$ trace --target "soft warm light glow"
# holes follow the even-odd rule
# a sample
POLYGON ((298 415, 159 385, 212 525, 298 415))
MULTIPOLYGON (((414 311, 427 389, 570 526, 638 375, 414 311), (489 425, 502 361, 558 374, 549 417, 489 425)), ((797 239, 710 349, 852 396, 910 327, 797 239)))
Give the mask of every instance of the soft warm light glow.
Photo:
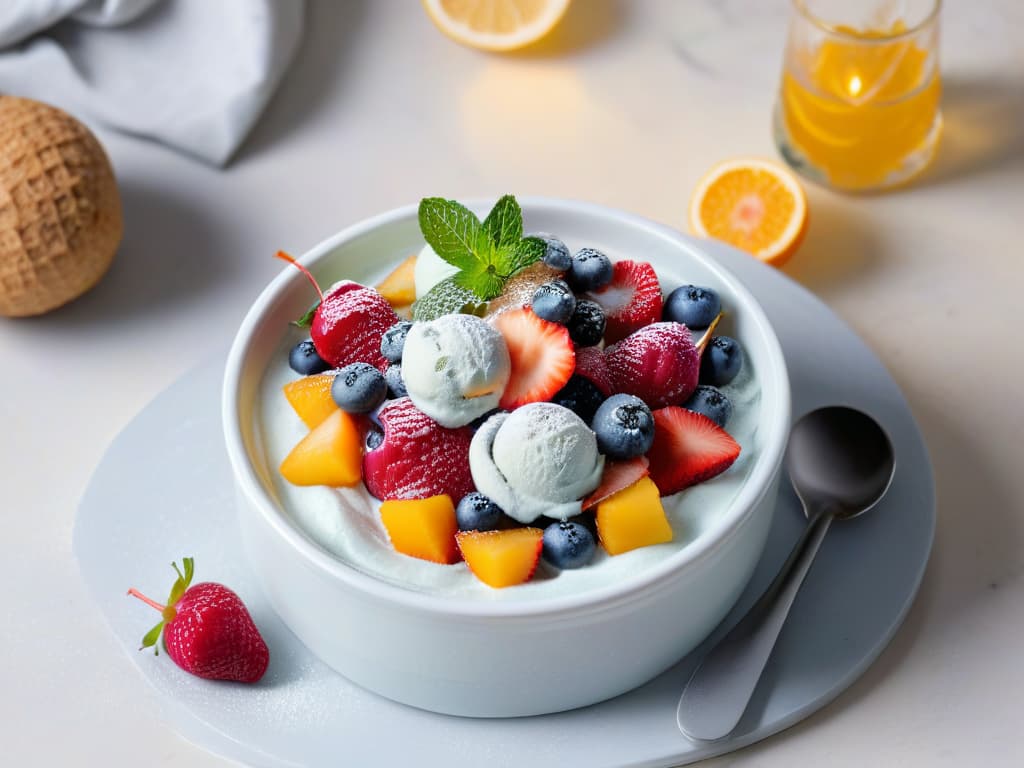
POLYGON ((861 78, 857 75, 853 75, 848 82, 848 90, 851 96, 857 96, 862 89, 862 83, 861 78))

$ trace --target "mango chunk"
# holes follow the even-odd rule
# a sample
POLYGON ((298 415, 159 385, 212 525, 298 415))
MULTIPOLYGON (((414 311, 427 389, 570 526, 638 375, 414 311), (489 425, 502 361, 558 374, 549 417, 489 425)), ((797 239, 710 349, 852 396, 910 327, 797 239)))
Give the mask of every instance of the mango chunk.
POLYGON ((359 428, 352 417, 341 409, 336 409, 298 443, 280 465, 280 473, 292 484, 302 486, 325 485, 335 487, 355 485, 361 481, 362 457, 362 441, 359 428))
POLYGON ((406 259, 381 282, 376 286, 376 290, 394 307, 409 305, 416 300, 414 272, 417 259, 415 254, 406 259))
POLYGON ((381 518, 396 551, 409 556, 444 564, 456 563, 459 558, 455 537, 458 529, 454 505, 450 497, 444 494, 421 499, 389 500, 382 502, 380 509, 381 518))
POLYGON ((307 376, 289 382, 283 386, 284 395, 297 414, 310 429, 314 429, 325 419, 336 411, 338 407, 331 396, 331 391, 334 375, 325 373, 307 376))
POLYGON ((459 549, 471 572, 484 583, 496 589, 515 585, 528 581, 535 571, 541 554, 543 532, 540 528, 527 528, 459 532, 456 537, 459 549))
POLYGON ((641 547, 671 541, 673 533, 661 502, 659 490, 650 477, 643 477, 635 483, 597 504, 596 518, 599 540, 609 554, 615 555, 641 547))

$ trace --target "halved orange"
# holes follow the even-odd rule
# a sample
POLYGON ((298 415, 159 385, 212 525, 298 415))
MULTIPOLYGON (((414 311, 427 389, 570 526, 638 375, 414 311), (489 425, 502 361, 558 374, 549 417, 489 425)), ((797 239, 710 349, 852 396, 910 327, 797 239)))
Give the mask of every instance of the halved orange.
POLYGON ((539 40, 554 28, 567 10, 570 0, 422 0, 423 6, 433 22, 442 32, 454 40, 474 48, 495 51, 505 51, 519 48, 539 40))
POLYGON ((776 163, 754 158, 741 158, 723 162, 709 171, 698 184, 690 204, 689 217, 691 232, 696 235, 721 240, 749 253, 767 263, 778 266, 786 262, 798 247, 806 231, 808 212, 806 197, 801 185, 793 173, 776 163))

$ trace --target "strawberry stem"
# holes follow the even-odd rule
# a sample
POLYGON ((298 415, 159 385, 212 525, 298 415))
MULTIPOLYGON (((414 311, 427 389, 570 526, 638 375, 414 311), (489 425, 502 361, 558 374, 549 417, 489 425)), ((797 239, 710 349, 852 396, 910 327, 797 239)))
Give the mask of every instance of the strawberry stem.
POLYGON ((287 253, 279 250, 274 256, 289 263, 305 275, 313 285, 321 301, 323 301, 323 293, 317 282, 307 268, 301 264, 293 257, 287 253))
POLYGON ((160 604, 144 595, 135 588, 129 589, 127 594, 135 597, 141 600, 148 605, 154 608, 162 613, 166 610, 166 606, 160 604))
POLYGON ((696 346, 699 355, 700 357, 711 340, 713 332, 725 314, 720 312, 711 323, 696 346))

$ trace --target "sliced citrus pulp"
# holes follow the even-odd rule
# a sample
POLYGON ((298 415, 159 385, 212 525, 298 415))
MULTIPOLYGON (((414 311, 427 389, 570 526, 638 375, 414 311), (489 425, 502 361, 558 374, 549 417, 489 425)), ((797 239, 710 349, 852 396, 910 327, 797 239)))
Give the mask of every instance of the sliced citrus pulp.
POLYGON ((445 34, 456 41, 474 48, 495 51, 505 51, 519 48, 539 40, 554 28, 561 19, 569 5, 570 0, 422 0, 424 7, 434 24, 445 34))
POLYGON ((794 174, 776 163, 758 159, 742 158, 721 163, 708 172, 699 183, 690 204, 689 220, 692 233, 699 236, 715 238, 741 249, 768 263, 779 267, 794 253, 805 233, 807 222, 807 202, 803 189, 794 174))

